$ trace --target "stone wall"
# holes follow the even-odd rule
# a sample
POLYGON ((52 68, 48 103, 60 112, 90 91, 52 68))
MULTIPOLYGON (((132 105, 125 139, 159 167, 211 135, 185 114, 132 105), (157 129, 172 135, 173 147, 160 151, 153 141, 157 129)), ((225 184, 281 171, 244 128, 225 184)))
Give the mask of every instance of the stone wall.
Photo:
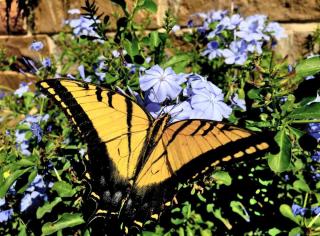
MULTIPOLYGON (((182 27, 185 26, 189 16, 194 13, 214 9, 226 9, 230 10, 237 9, 241 14, 246 15, 261 13, 267 15, 272 20, 280 22, 287 31, 288 37, 281 42, 279 46, 279 51, 284 55, 288 55, 292 61, 300 56, 304 53, 303 45, 307 36, 315 30, 320 22, 320 0, 193 0, 155 0, 158 5, 158 10, 157 14, 150 14, 140 15, 137 17, 147 17, 151 18, 151 28, 160 28, 165 11, 169 9, 177 16, 178 22, 182 27)), ((42 52, 45 54, 54 53, 55 47, 51 37, 63 30, 63 22, 66 18, 68 9, 75 8, 79 8, 84 4, 84 0, 29 0, 33 5, 29 7, 29 12, 18 11, 16 0, 13 1, 9 12, 6 12, 6 0, 0 0, 0 47, 6 47, 9 55, 26 56, 32 57, 33 56, 28 47, 33 40, 40 40, 45 43, 46 49, 42 52), (25 17, 24 13, 28 13, 25 17)), ((111 15, 116 12, 120 12, 119 8, 108 0, 95 0, 101 11, 111 15)), ((126 0, 129 7, 133 4, 134 0, 126 0)))

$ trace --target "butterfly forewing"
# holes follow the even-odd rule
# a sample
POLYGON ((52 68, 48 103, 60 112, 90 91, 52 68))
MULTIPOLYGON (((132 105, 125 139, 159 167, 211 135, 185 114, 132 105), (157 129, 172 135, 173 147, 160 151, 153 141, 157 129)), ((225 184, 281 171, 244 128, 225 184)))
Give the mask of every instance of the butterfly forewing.
POLYGON ((106 151, 105 157, 91 157, 94 158, 110 158, 116 168, 116 172, 121 178, 129 179, 133 177, 135 173, 135 168, 146 145, 146 139, 150 125, 150 119, 147 113, 137 104, 127 97, 114 92, 110 90, 93 85, 70 80, 47 80, 38 83, 42 90, 57 102, 76 126, 84 138, 90 146, 94 146, 100 143, 104 143, 106 151))

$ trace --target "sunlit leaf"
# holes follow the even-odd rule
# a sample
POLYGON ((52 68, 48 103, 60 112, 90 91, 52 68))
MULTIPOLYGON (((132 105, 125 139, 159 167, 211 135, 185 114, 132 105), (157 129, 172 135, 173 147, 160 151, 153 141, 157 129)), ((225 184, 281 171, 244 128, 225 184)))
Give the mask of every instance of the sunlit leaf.
POLYGON ((42 230, 42 234, 45 235, 49 235, 54 233, 58 231, 66 228, 73 227, 77 225, 84 224, 85 222, 81 214, 77 214, 65 213, 61 216, 60 216, 58 220, 54 222, 49 222, 43 225, 42 230))
POLYGON ((282 204, 279 209, 282 215, 288 218, 294 222, 298 224, 299 224, 300 219, 301 221, 301 216, 296 216, 294 215, 290 206, 286 204, 282 204))
POLYGON ((275 137, 275 140, 278 145, 280 149, 279 153, 271 155, 268 156, 268 163, 271 169, 276 172, 282 172, 288 169, 289 165, 290 165, 291 151, 291 143, 289 138, 287 134, 286 135, 286 131, 284 128, 279 131, 278 132, 275 137))
POLYGON ((36 213, 37 219, 41 219, 46 213, 50 213, 55 206, 62 201, 62 199, 58 197, 56 198, 51 202, 46 202, 43 206, 38 208, 36 213))
POLYGON ((59 182, 55 182, 52 188, 52 190, 56 191, 60 197, 72 197, 76 192, 76 190, 72 189, 72 185, 64 181, 57 181, 59 182))

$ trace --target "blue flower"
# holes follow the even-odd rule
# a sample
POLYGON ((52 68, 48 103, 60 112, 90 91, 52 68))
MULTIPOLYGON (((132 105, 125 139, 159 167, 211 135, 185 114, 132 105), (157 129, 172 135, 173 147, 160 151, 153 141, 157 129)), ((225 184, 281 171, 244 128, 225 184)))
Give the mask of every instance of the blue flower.
POLYGON ((253 41, 250 41, 247 45, 247 51, 253 53, 253 52, 257 52, 258 54, 262 54, 262 49, 263 41, 251 40, 253 41))
POLYGON ((22 132, 18 130, 15 131, 16 143, 17 149, 24 155, 28 156, 32 154, 31 153, 28 149, 29 147, 29 142, 26 138, 26 132, 22 132))
POLYGON ((4 205, 6 203, 5 198, 0 198, 0 207, 4 205))
POLYGON ((11 219, 12 216, 14 212, 13 213, 13 209, 9 209, 9 210, 0 211, 0 223, 6 222, 11 219))
POLYGON ((210 23, 222 20, 225 16, 226 16, 227 12, 226 10, 220 10, 216 11, 210 11, 203 15, 199 15, 200 17, 204 17, 204 20, 209 23, 210 23))
POLYGON ((106 72, 108 69, 105 64, 105 58, 100 58, 99 63, 98 61, 98 66, 93 70, 95 70, 95 74, 97 75, 99 80, 102 81, 104 81, 106 77, 106 72))
POLYGON ((21 132, 18 130, 15 131, 16 142, 21 143, 25 141, 26 141, 26 134, 25 132, 21 132))
POLYGON ((50 67, 51 67, 51 61, 49 57, 47 57, 43 59, 42 62, 43 67, 47 68, 50 67))
POLYGON ((30 46, 30 49, 34 51, 41 51, 39 50, 43 49, 44 46, 42 42, 38 41, 33 42, 30 46))
POLYGON ((23 95, 24 94, 29 91, 29 84, 27 83, 22 83, 18 86, 20 87, 16 90, 15 90, 14 94, 18 96, 20 99, 23 95))
POLYGON ((192 112, 192 108, 190 102, 188 101, 184 101, 178 104, 165 107, 164 110, 165 112, 170 114, 171 118, 170 123, 174 122, 189 119, 192 112))
POLYGON ((145 107, 147 110, 152 116, 152 117, 157 118, 162 114, 163 110, 163 108, 161 104, 159 103, 148 101, 145 105, 145 107))
POLYGON ((171 30, 174 34, 175 33, 181 29, 182 28, 178 25, 174 25, 171 30))
POLYGON ((172 100, 176 98, 182 90, 182 89, 178 81, 179 77, 177 77, 176 73, 170 67, 163 70, 159 65, 155 65, 148 70, 146 70, 144 75, 139 78, 140 84, 140 88, 144 91, 148 91, 148 98, 153 102, 160 103, 168 99, 172 100))
POLYGON ((87 150, 83 148, 82 147, 79 151, 80 156, 82 157, 86 154, 87 150))
POLYGON ((236 32, 235 35, 240 38, 244 39, 245 41, 250 42, 254 40, 256 41, 265 40, 269 40, 269 36, 263 33, 263 31, 265 27, 266 16, 262 15, 254 15, 246 18, 245 20, 240 23, 239 27, 239 31, 236 32))
POLYGON ((38 144, 40 142, 42 138, 43 132, 39 124, 37 123, 32 123, 31 126, 31 130, 33 134, 37 139, 38 144))
POLYGON ((316 151, 312 156, 313 157, 311 157, 313 161, 318 162, 320 162, 320 151, 316 151))
POLYGON ((307 129, 308 133, 316 139, 317 139, 318 143, 320 140, 320 123, 309 123, 307 129))
POLYGON ((222 51, 223 50, 219 49, 219 43, 216 41, 212 41, 207 44, 207 48, 200 54, 203 56, 204 56, 208 55, 208 59, 211 60, 215 58, 223 56, 222 55, 222 51))
POLYGON ((70 9, 68 10, 68 14, 72 14, 70 15, 77 14, 81 14, 80 10, 75 8, 76 9, 70 9))
POLYGON ((224 101, 224 97, 223 93, 217 94, 212 93, 207 90, 205 90, 200 93, 197 93, 191 96, 191 105, 193 109, 193 110, 190 116, 191 119, 207 119, 211 120, 220 121, 224 118, 228 118, 232 112, 232 110, 224 101))
POLYGON ((86 78, 85 73, 84 66, 82 65, 81 64, 78 68, 79 74, 80 72, 80 77, 81 77, 83 81, 87 82, 91 82, 92 80, 91 81, 91 76, 87 76, 86 78))
POLYGON ((319 181, 320 179, 320 174, 318 168, 314 167, 315 166, 310 165, 310 171, 312 174, 312 179, 315 181, 319 181))
POLYGON ((270 22, 267 26, 265 30, 265 32, 269 32, 275 39, 279 40, 283 38, 285 38, 288 36, 285 33, 285 32, 284 28, 281 27, 279 23, 275 22, 270 22))
MULTIPOLYGON (((92 26, 94 24, 94 20, 86 18, 87 17, 81 16, 77 19, 73 19, 64 21, 66 22, 64 23, 68 25, 73 29, 73 33, 75 36, 79 36, 83 35, 88 36, 99 38, 100 38, 92 26)), ((101 21, 97 20, 96 20, 98 24, 101 21)))
POLYGON ((120 52, 118 50, 114 50, 110 53, 112 53, 113 57, 118 58, 120 56, 120 52))
POLYGON ((304 216, 306 212, 307 209, 300 206, 294 203, 292 205, 292 211, 295 216, 299 215, 304 216))
POLYGON ((311 210, 314 215, 316 215, 320 214, 320 206, 316 206, 318 207, 312 207, 311 210))
POLYGON ((225 59, 225 63, 227 64, 231 64, 242 65, 246 62, 247 58, 247 53, 246 48, 247 50, 247 45, 245 41, 233 41, 230 45, 230 47, 231 48, 222 50, 222 54, 225 59))
POLYGON ((192 19, 190 19, 189 21, 188 19, 187 26, 188 27, 190 28, 193 27, 194 24, 192 19))
POLYGON ((4 91, 0 91, 0 100, 4 98, 6 95, 4 91))
POLYGON ((235 14, 230 17, 226 16, 221 20, 219 24, 223 25, 225 29, 232 30, 234 30, 243 20, 243 19, 239 14, 235 14))
POLYGON ((235 94, 230 100, 231 100, 232 104, 237 106, 243 110, 244 111, 246 111, 246 104, 244 99, 240 99, 238 95, 239 94, 235 94))
POLYGON ((47 185, 44 181, 42 176, 38 174, 27 189, 26 189, 24 197, 21 200, 20 207, 20 211, 22 212, 26 211, 29 207, 34 206, 36 206, 40 204, 40 202, 47 199, 47 196, 45 192, 47 187, 47 185))

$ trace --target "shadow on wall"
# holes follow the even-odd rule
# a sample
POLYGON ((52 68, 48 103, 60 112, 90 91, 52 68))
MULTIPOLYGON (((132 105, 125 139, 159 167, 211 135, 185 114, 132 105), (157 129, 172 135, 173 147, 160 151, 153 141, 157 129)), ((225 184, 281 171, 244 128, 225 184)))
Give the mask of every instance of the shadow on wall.
POLYGON ((16 3, 18 7, 18 11, 14 20, 13 28, 14 26, 15 28, 18 22, 18 19, 20 15, 20 13, 23 18, 28 18, 32 13, 35 8, 39 5, 39 0, 31 0, 25 1, 27 0, 6 0, 6 30, 8 34, 11 32, 10 25, 10 14, 11 8, 14 2, 16 3))

